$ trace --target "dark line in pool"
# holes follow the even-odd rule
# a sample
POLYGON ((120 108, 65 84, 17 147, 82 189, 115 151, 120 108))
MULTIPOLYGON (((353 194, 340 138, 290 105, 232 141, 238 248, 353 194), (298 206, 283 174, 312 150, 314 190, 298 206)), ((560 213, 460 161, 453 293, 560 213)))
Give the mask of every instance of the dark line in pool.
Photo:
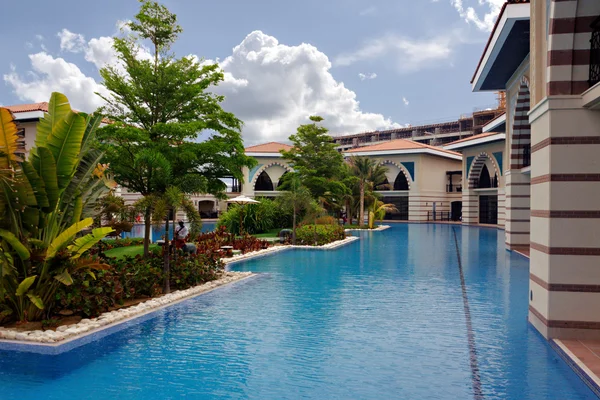
POLYGON ((463 303, 466 321, 467 333, 469 352, 470 365, 472 377, 472 382, 474 398, 476 400, 480 400, 484 399, 481 382, 478 364, 475 337, 472 325, 472 321, 463 270, 460 251, 455 228, 452 228, 455 245, 461 284, 463 303))

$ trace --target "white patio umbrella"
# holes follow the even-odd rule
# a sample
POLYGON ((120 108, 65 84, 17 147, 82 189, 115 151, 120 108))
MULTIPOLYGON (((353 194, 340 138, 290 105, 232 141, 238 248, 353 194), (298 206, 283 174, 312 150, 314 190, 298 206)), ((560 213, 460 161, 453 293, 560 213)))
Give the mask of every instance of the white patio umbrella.
MULTIPOLYGON (((228 199, 227 201, 228 203, 232 203, 239 204, 243 206, 247 204, 255 204, 260 202, 258 201, 243 195, 241 195, 234 198, 228 199)), ((243 213, 244 209, 242 207, 242 211, 240 214, 240 235, 243 234, 243 213)))

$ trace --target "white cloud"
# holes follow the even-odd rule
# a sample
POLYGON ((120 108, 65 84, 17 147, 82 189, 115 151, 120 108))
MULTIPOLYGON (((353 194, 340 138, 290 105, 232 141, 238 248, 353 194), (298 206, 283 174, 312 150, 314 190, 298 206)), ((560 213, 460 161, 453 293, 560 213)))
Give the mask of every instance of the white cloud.
POLYGON ((375 6, 371 6, 369 7, 364 9, 359 12, 359 15, 362 16, 367 16, 374 15, 377 13, 377 9, 375 6))
POLYGON ((55 58, 44 52, 29 55, 31 63, 33 80, 25 80, 12 68, 10 73, 3 76, 6 83, 12 87, 15 94, 23 101, 41 102, 49 100, 51 92, 58 91, 64 93, 69 99, 73 107, 82 111, 91 112, 102 104, 101 99, 93 93, 98 92, 106 94, 106 89, 100 85, 92 78, 85 75, 75 64, 69 63, 61 58, 55 58))
POLYGON ((36 34, 35 37, 38 41, 42 41, 44 40, 44 36, 40 34, 36 34))
POLYGON ((295 46, 289 46, 279 43, 277 39, 260 31, 254 31, 247 36, 220 65, 226 73, 226 81, 218 87, 218 92, 226 95, 225 109, 233 112, 245 122, 243 134, 246 144, 270 141, 285 141, 296 129, 299 124, 307 123, 309 115, 319 115, 325 118, 324 125, 330 129, 331 134, 355 133, 363 131, 399 126, 380 114, 363 112, 360 108, 354 92, 335 80, 330 72, 331 64, 327 56, 315 47, 305 43, 295 46))
MULTIPOLYGON (((483 31, 490 32, 493 28, 497 17, 505 0, 477 0, 477 9, 472 6, 465 6, 463 0, 451 0, 451 3, 455 8, 463 19, 468 23, 472 23, 479 29, 483 31), (481 8, 486 10, 482 12, 481 8)), ((476 1, 472 0, 473 4, 476 1)))
POLYGON ((413 39, 390 34, 385 36, 367 41, 360 47, 356 50, 338 55, 334 60, 334 66, 348 66, 358 62, 366 62, 385 57, 391 56, 396 60, 395 65, 397 70, 402 73, 411 72, 425 68, 439 65, 439 61, 449 59, 452 54, 454 46, 463 42, 461 35, 455 31, 434 38, 424 39, 413 39))
POLYGON ((362 81, 367 80, 371 80, 377 78, 377 74, 375 73, 359 73, 358 75, 360 80, 362 81))
MULTIPOLYGON (((308 122, 309 115, 320 115, 325 118, 324 125, 329 128, 332 134, 352 133, 400 126, 382 115, 362 111, 354 92, 335 80, 330 71, 331 64, 327 56, 312 45, 306 44, 291 46, 281 44, 273 37, 256 30, 249 34, 220 64, 226 78, 214 91, 227 97, 223 107, 244 121, 243 135, 246 145, 269 141, 286 141, 299 125, 308 122)), ((52 91, 60 91, 68 96, 74 108, 84 111, 92 111, 102 104, 102 99, 93 93, 98 92, 106 95, 106 89, 91 77, 85 75, 77 65, 67 62, 61 58, 55 58, 44 52, 30 55, 32 71, 26 73, 25 78, 13 70, 4 76, 4 80, 23 101, 47 101, 52 91)), ((82 50, 83 59, 99 68, 117 62, 112 45, 112 38, 100 37, 89 40, 82 50)), ((140 57, 150 56, 143 49, 140 57)), ((212 62, 206 59, 203 63, 212 62)))
POLYGON ((408 106, 409 104, 409 100, 405 97, 403 97, 402 100, 405 106, 408 106))
POLYGON ((83 35, 74 33, 68 30, 63 28, 57 35, 60 39, 60 49, 63 51, 73 52, 75 53, 83 51, 85 47, 85 39, 83 35))

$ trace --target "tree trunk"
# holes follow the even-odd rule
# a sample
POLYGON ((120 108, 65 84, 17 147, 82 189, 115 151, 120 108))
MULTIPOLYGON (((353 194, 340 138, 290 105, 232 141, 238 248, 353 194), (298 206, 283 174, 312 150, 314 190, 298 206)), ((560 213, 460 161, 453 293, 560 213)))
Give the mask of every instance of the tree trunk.
POLYGON ((167 213, 167 218, 165 226, 165 237, 163 251, 163 267, 164 281, 163 290, 164 294, 170 293, 170 257, 169 234, 169 213, 167 213))
POLYGON ((359 223, 359 227, 363 227, 364 221, 364 183, 362 180, 360 183, 360 196, 359 223))
POLYGON ((292 240, 292 244, 295 245, 296 245, 296 209, 294 206, 293 217, 293 225, 292 240))
POLYGON ((151 208, 147 207, 145 211, 144 222, 145 227, 144 228, 144 243, 143 241, 144 247, 144 255, 146 258, 149 254, 150 235, 151 231, 151 208))

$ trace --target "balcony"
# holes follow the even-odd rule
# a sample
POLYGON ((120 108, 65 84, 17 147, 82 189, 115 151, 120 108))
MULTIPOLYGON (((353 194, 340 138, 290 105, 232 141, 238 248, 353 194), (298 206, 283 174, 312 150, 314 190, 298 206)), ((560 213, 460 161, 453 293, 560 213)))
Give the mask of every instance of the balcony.
POLYGON ((446 192, 449 193, 461 193, 462 191, 462 185, 458 184, 459 185, 454 184, 456 185, 447 184, 446 187, 446 192))
POLYGON ((591 26, 593 30, 590 41, 590 56, 589 77, 589 81, 590 87, 595 85, 600 82, 600 17, 593 22, 591 26))

